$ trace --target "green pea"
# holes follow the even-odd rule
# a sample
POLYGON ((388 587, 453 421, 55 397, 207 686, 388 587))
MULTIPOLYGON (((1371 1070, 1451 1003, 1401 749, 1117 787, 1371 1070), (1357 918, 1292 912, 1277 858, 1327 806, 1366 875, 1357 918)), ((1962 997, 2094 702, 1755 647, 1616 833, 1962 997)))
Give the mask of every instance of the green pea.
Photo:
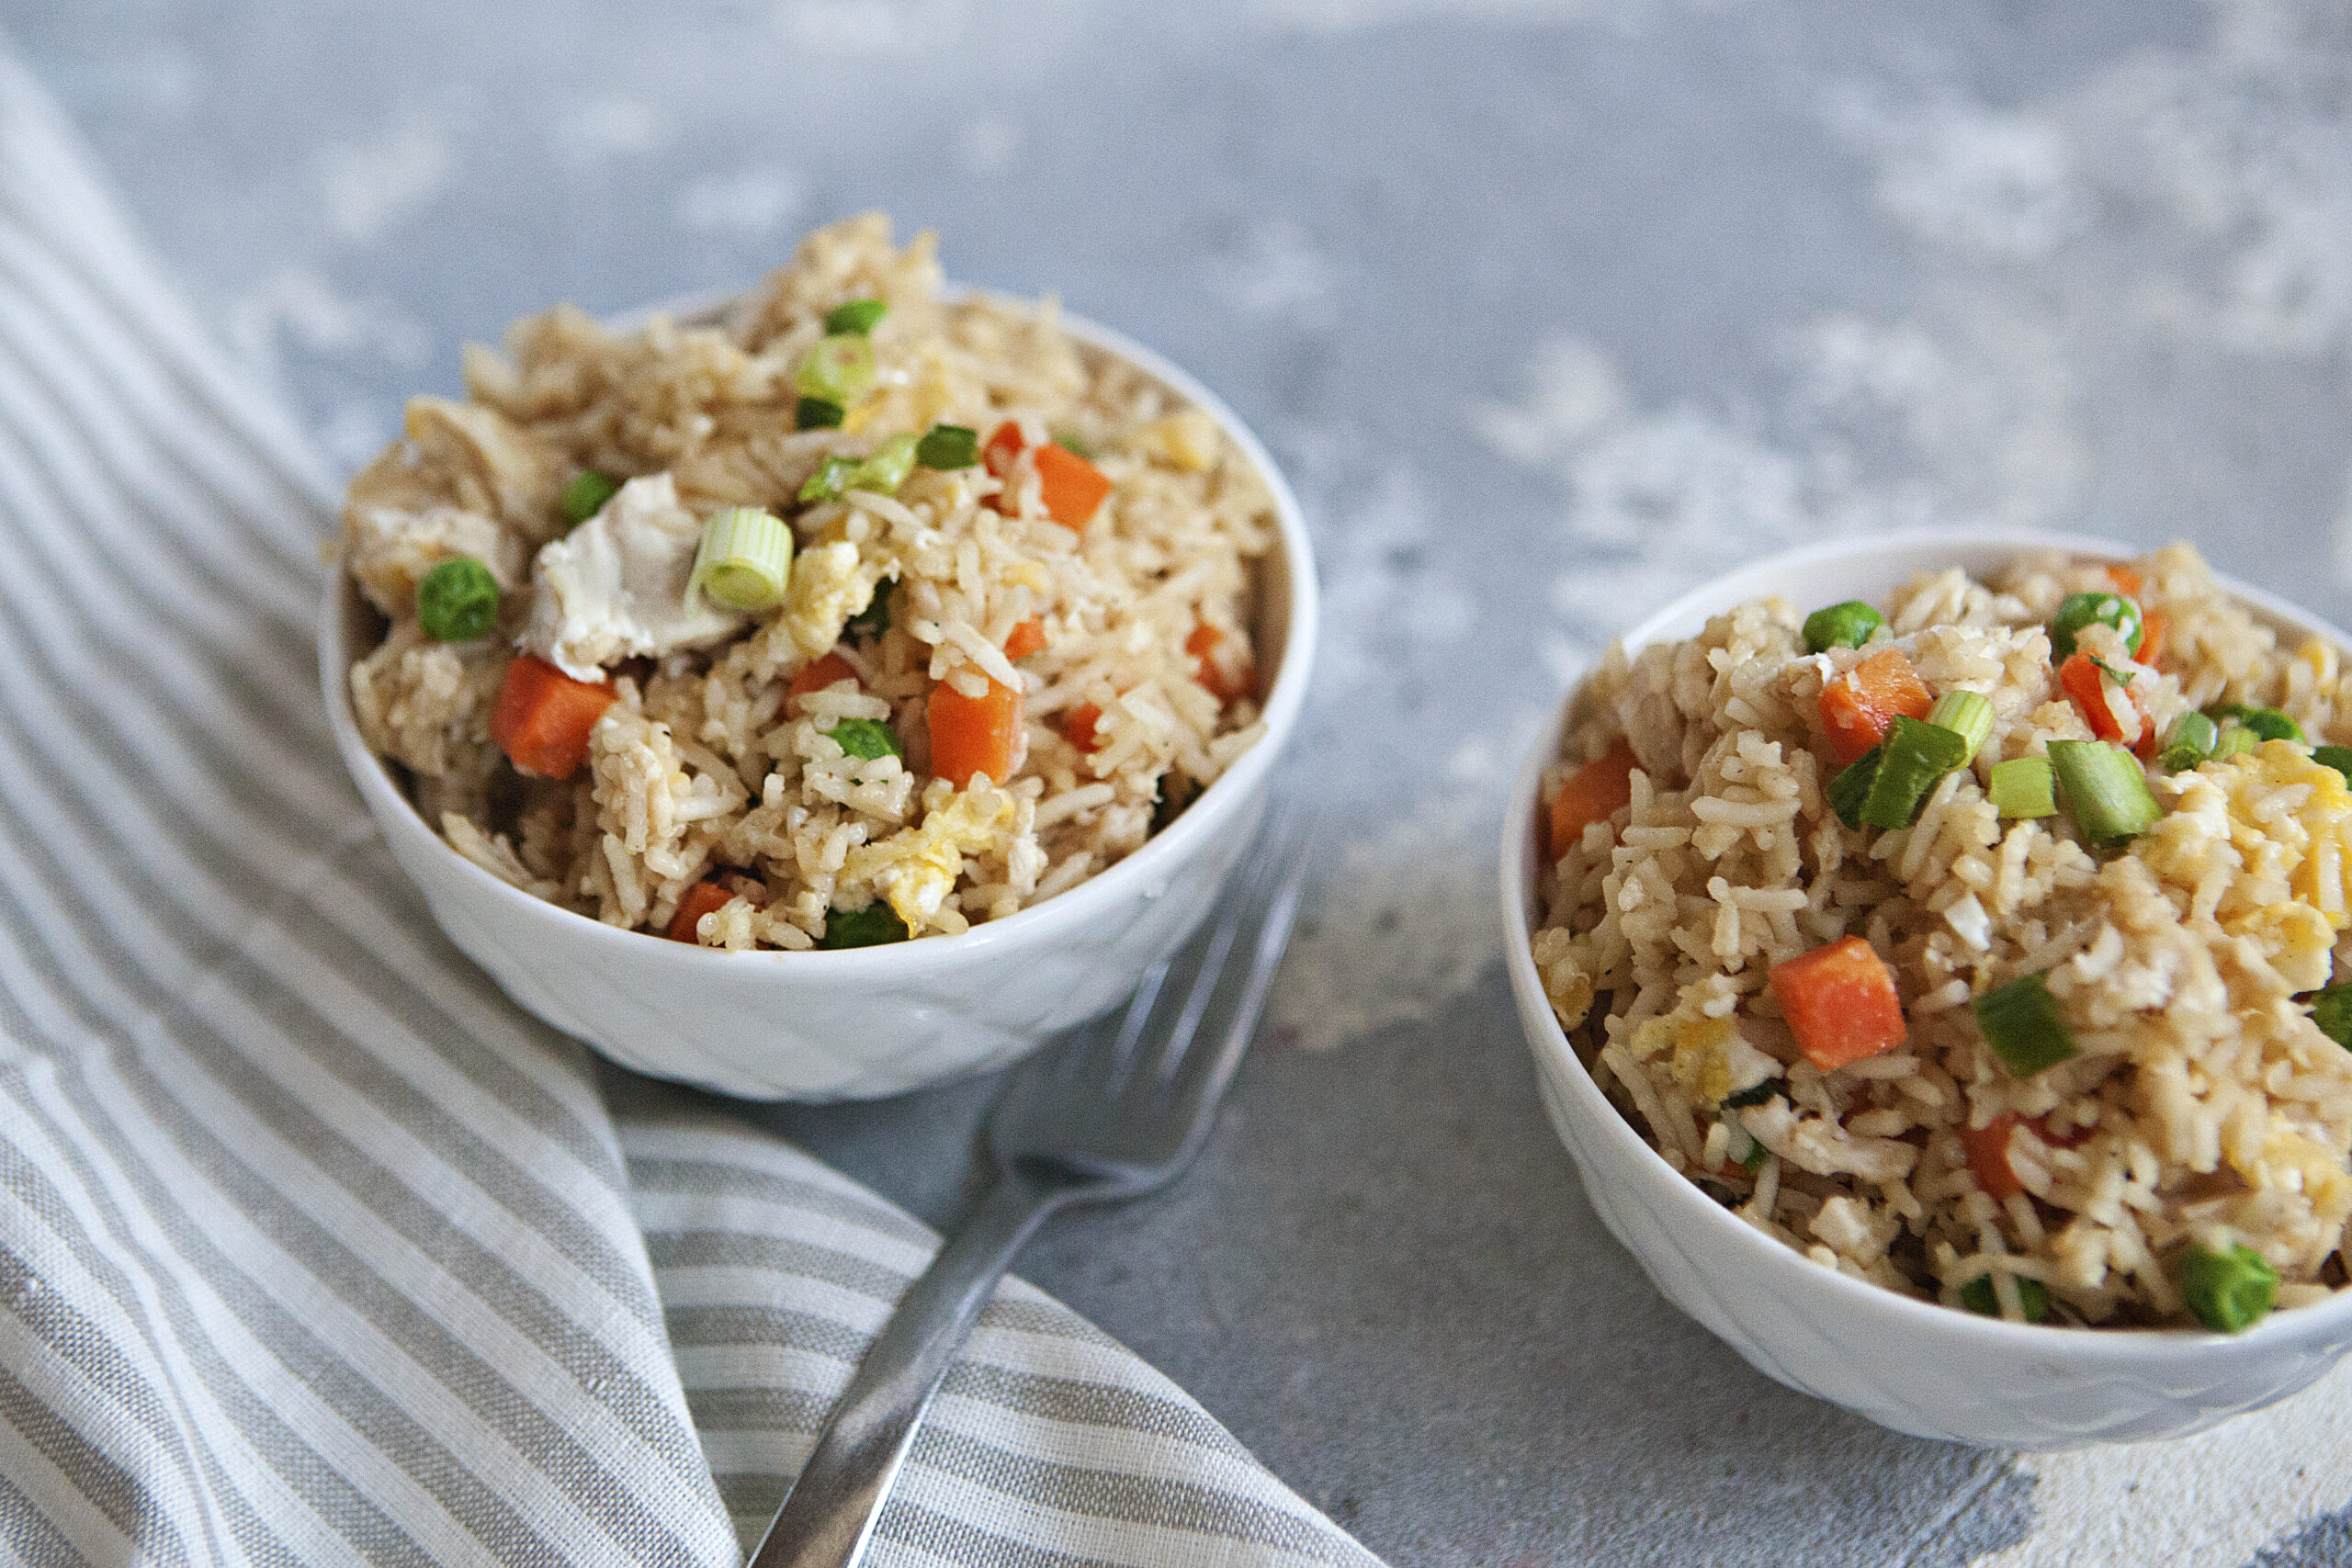
POLYGON ((2143 645, 2144 635, 2141 612, 2134 601, 2114 592, 2077 592, 2064 599, 2050 626, 2053 659, 2062 660, 2075 652, 2078 634, 2095 623, 2113 626, 2122 635, 2128 650, 2135 656, 2143 645))
POLYGON ((1814 612, 1804 622, 1803 630, 1809 653, 1818 654, 1833 648, 1860 648, 1885 622, 1883 615, 1869 604, 1859 600, 1841 603, 1814 612))
POLYGON ((621 482, 594 470, 582 470, 572 478, 559 494, 559 508, 569 530, 593 518, 621 487, 621 482))
POLYGON ((924 467, 941 470, 955 470, 975 466, 978 461, 978 440, 977 432, 970 428, 942 423, 933 425, 922 438, 916 449, 916 461, 924 467))
POLYGON ((474 640, 489 635, 495 627, 501 594, 493 575, 481 560, 469 556, 457 556, 439 562, 420 580, 417 588, 417 614, 424 631, 435 640, 447 642, 474 640))
POLYGON ((2271 1265, 2251 1247, 2239 1244, 2224 1253, 2194 1243, 2186 1249, 2177 1266, 2178 1280, 2185 1301, 2199 1322, 2214 1332, 2240 1333, 2268 1314, 2275 1303, 2278 1277, 2271 1265))
POLYGON ((825 932, 816 942, 820 949, 839 950, 887 944, 909 940, 910 931, 888 903, 878 900, 856 911, 836 911, 828 915, 825 932))

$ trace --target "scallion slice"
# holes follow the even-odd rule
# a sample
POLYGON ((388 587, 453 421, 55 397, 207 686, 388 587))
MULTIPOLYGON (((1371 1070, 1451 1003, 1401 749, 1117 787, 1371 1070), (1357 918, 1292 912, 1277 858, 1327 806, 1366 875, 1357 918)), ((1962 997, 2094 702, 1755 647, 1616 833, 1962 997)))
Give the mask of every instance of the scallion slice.
POLYGON ((894 494, 911 471, 916 460, 920 440, 913 434, 899 434, 881 443, 846 479, 845 488, 887 495, 894 494))
POLYGON ((604 505, 621 487, 620 482, 594 470, 582 470, 567 482, 559 495, 559 509, 569 529, 582 525, 596 514, 604 505))
POLYGON ((2049 817, 2056 813, 2053 768, 2047 756, 2026 756, 1996 763, 1990 772, 1989 796, 2000 818, 2029 819, 2049 817))
POLYGON ((922 438, 916 449, 916 461, 923 467, 943 470, 952 470, 973 467, 979 461, 978 432, 970 428, 942 423, 933 425, 922 438))
POLYGON ((1097 455, 1093 444, 1066 426, 1048 431, 1051 442, 1084 460, 1091 461, 1097 455))
POLYGON ((2140 607, 2130 598, 2112 592, 2087 592, 2069 594, 2060 604, 2050 629, 2053 661, 2063 660, 2075 652, 2078 634, 2095 623, 2111 626, 2122 635, 2129 652, 2136 656, 2143 643, 2144 630, 2140 607))
POLYGON ((850 478, 860 466, 860 459, 840 455, 827 457, 802 484, 797 493, 797 501, 805 503, 838 499, 847 487, 850 478))
POLYGON ((1758 1169, 1770 1154, 1770 1150, 1737 1122, 1728 1122, 1730 1138, 1726 1152, 1730 1159, 1750 1172, 1758 1169))
POLYGON ((2352 1050, 2352 983, 2336 983, 2322 988, 2311 996, 2311 1016, 2313 1022, 2326 1036, 2341 1046, 2352 1050))
POLYGON ((1968 744, 1966 761, 1972 761, 1991 735, 1996 716, 1992 703, 1981 694, 1962 689, 1948 692, 1937 700, 1926 721, 1959 735, 1968 744))
POLYGON ((1863 824, 1860 813, 1870 794, 1884 749, 1882 745, 1873 747, 1861 757, 1837 774, 1826 788, 1827 802, 1840 821, 1849 829, 1859 829, 1863 824))
POLYGON ((695 588, 722 605, 741 612, 756 613, 774 607, 785 598, 793 555, 793 538, 790 529, 776 516, 758 508, 737 507, 719 510, 707 520, 691 581, 695 588))
POLYGON ((2028 1077, 2080 1054, 2047 987, 2046 972, 2035 971, 1977 997, 1972 1008, 1985 1042, 2017 1078, 2028 1077))
POLYGON ((845 754, 865 761, 873 761, 886 755, 904 759, 903 748, 894 729, 882 721, 867 718, 847 718, 823 733, 841 746, 845 754))
POLYGON ((1720 1104, 1724 1110, 1736 1110, 1763 1104, 1787 1092, 1786 1078, 1775 1077, 1726 1097, 1720 1104))
POLYGON ((1813 612, 1804 621, 1803 630, 1808 652, 1816 655, 1833 648, 1860 648, 1877 629, 1884 626, 1884 616, 1868 603, 1857 600, 1838 604, 1813 612))
POLYGON ((854 333, 833 333, 820 340, 803 360, 796 375, 796 385, 803 397, 824 400, 845 409, 861 399, 873 383, 876 367, 872 344, 865 335, 854 333))
POLYGON ((2181 1292, 2192 1314, 2208 1329, 2224 1333, 2240 1333, 2267 1315, 2275 1303, 2278 1277, 2271 1265, 2251 1247, 2238 1244, 2223 1253, 2193 1242, 2183 1253, 2177 1269, 2181 1292))
POLYGON ((2155 824, 2163 812, 2150 790, 2141 763, 2128 751, 2104 741, 2052 740, 2047 746, 2057 780, 2065 791, 2069 811, 2083 839, 2096 849, 2120 846, 2155 824))
POLYGON ((849 617, 845 629, 862 637, 878 637, 888 631, 891 624, 890 596, 893 585, 889 580, 885 580, 876 583, 873 596, 865 609, 849 617))
POLYGON ((428 637, 443 642, 471 641, 488 636, 495 627, 501 595, 496 581, 483 561, 470 556, 455 556, 438 562, 417 583, 416 604, 420 625, 428 637))
POLYGON ((803 396, 798 400, 796 411, 796 428, 804 431, 813 429, 841 427, 845 418, 845 410, 840 402, 821 398, 803 396))
POLYGON ((2211 718, 2201 713, 2191 711, 2179 715, 2168 728, 2157 759, 2159 765, 2170 772, 2188 772, 2212 756, 2220 739, 2220 728, 2211 718))
POLYGON ((829 334, 868 334, 888 313, 888 304, 878 299, 868 298, 848 301, 834 308, 824 319, 824 330, 829 334))
POLYGON ((1943 727, 1898 715, 1894 720, 1873 780, 1858 815, 1862 823, 1889 830, 1908 827, 1939 779, 1968 762, 1969 753, 1967 739, 1943 727))
POLYGON ((2312 753, 2313 761, 2336 772, 2346 781, 2347 784, 2352 784, 2352 748, 2334 745, 2324 745, 2316 748, 2312 753))
POLYGON ((2217 716, 2234 719, 2260 741, 2283 740, 2302 743, 2307 739, 2300 726, 2292 717, 2275 708, 2233 704, 2207 710, 2217 716))
POLYGON ((834 911, 828 915, 824 933, 815 943, 820 949, 836 950, 873 946, 909 940, 908 928, 888 903, 878 900, 857 911, 834 911))

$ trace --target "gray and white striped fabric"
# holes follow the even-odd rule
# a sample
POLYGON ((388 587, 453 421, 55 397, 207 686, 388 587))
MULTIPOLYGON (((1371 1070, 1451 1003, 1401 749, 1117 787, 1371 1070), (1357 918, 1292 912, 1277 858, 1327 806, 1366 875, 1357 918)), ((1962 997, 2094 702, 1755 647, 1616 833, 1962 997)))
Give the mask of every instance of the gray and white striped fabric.
MULTIPOLYGON (((339 774, 314 687, 311 625, 334 487, 288 422, 214 354, 115 212, 78 143, 28 74, 0 57, 0 1556, 19 1562, 732 1562, 779 1497, 829 1404, 934 1238, 870 1192, 695 1100, 608 1069, 516 1010, 437 936, 339 774)), ((1013 1285, 992 1304, 888 1507, 876 1560, 894 1563, 1371 1563, 1363 1551, 1280 1485, 1182 1392, 1042 1294, 1013 1285)))

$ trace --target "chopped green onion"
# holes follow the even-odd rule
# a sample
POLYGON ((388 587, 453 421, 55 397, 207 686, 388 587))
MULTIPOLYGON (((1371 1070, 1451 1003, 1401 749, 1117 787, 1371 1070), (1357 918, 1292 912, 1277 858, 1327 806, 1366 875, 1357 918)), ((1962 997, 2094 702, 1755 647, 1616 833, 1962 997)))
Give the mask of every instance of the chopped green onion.
POLYGON ((955 470, 975 466, 978 461, 978 440, 977 432, 971 428, 942 423, 933 426, 922 438, 916 449, 916 461, 923 467, 943 470, 955 470))
POLYGON ((888 580, 876 583, 872 597, 866 608, 849 617, 845 628, 862 637, 872 638, 878 637, 889 629, 891 623, 890 596, 892 584, 888 580))
POLYGON ((1973 691, 1956 690, 1939 697, 1926 722, 1958 734, 1967 744, 1967 761, 1972 761, 1990 737, 1996 717, 1993 706, 1986 697, 1973 691))
POLYGON ((1996 763, 1990 773, 1989 795, 1999 818, 2013 819, 2041 818, 2056 814, 2053 769, 2048 756, 2027 756, 1996 763))
POLYGON ((2178 1282, 2190 1312, 2207 1329, 2225 1333, 2243 1332, 2269 1314, 2275 1302, 2279 1277, 2270 1264, 2251 1247, 2239 1244, 2224 1253, 2193 1243, 2184 1252, 2177 1266, 2178 1282))
POLYGON ((907 927, 888 903, 878 900, 859 910, 828 914, 824 934, 818 939, 817 945, 820 949, 837 950, 879 945, 909 940, 907 927))
POLYGON ((2137 679, 2134 671, 2119 668, 2104 660, 2090 656, 2090 662, 2108 677, 2122 686, 2129 686, 2137 679))
POLYGON ((873 382, 876 367, 872 345, 865 335, 854 333, 833 333, 820 340, 809 351, 796 373, 796 385, 803 397, 822 400, 845 408, 860 400, 873 382))
POLYGON ((1815 611, 1804 620, 1803 630, 1808 652, 1815 655, 1833 648, 1860 648, 1877 629, 1885 625, 1883 615, 1869 604, 1859 600, 1841 603, 1815 611))
POLYGON ((1737 1122, 1728 1122, 1730 1136, 1727 1153, 1730 1159, 1750 1172, 1759 1168, 1770 1154, 1770 1150, 1737 1122))
POLYGON ((1831 781, 1826 792, 1828 803, 1839 820, 1849 829, 1859 829, 1863 824, 1860 814, 1871 792, 1884 750, 1883 744, 1873 747, 1861 757, 1843 770, 1831 781))
POLYGON ((1980 1031, 1988 1044, 2016 1077, 2026 1078, 2080 1054, 2047 987, 2046 972, 2038 970, 1975 998, 1973 1008, 1980 1031))
POLYGON ((2254 751, 2260 742, 2252 730, 2232 720, 2222 726, 2220 736, 2209 760, 2222 761, 2254 751))
POLYGON ((775 515, 758 508, 737 507, 719 510, 707 520, 691 581, 702 592, 728 608, 751 614, 767 610, 781 603, 786 594, 793 556, 793 536, 789 528, 775 515))
POLYGON ((2311 999, 2312 1021, 2326 1036, 2341 1046, 2352 1050, 2352 983, 2337 983, 2326 987, 2312 994, 2311 999))
POLYGON ((824 733, 840 746, 845 754, 865 761, 873 761, 888 755, 903 759, 904 750, 896 733, 887 723, 868 718, 847 718, 824 733))
POLYGON ((2213 755, 2220 738, 2220 728, 2211 718, 2203 714, 2191 711, 2179 715, 2168 728, 2157 759, 2159 765, 2170 772, 2189 771, 2213 755))
POLYGON ((824 319, 824 330, 829 334, 868 334, 888 311, 888 305, 881 299, 869 298, 849 301, 834 308, 824 319))
POLYGON ((2120 846, 2155 824, 2164 813, 2150 790, 2143 766, 2131 753, 2109 742, 2053 739, 2047 747, 2059 783, 2065 790, 2069 810, 2083 839, 2096 849, 2120 846))
POLYGON ((2274 708, 2235 704, 2207 710, 2217 716, 2235 719, 2260 740, 2286 740, 2300 743, 2306 741, 2306 736, 2297 722, 2288 715, 2274 708))
POLYGON ((485 564, 471 556, 455 556, 438 562, 417 583, 416 603, 419 621, 427 637, 445 642, 475 640, 489 635, 495 626, 501 596, 496 581, 485 564))
POLYGON ((1942 777, 1968 762, 1967 739, 1939 726, 1900 716, 1895 716, 1867 796, 1858 815, 1862 823, 1889 830, 1909 827, 1928 794, 1942 777))
POLYGON ((819 398, 804 396, 798 400, 796 412, 796 428, 802 431, 822 428, 839 428, 845 419, 845 410, 840 402, 819 398))
POLYGON ((559 508, 568 528, 576 527, 592 518, 621 487, 621 483, 599 472, 583 469, 566 483, 559 496, 559 508))
POLYGON ((882 442, 847 478, 846 488, 887 495, 894 494, 908 477, 915 464, 919 444, 917 436, 903 434, 882 442))
POLYGON ((797 494, 797 500, 803 503, 838 499, 848 486, 849 479, 861 465, 859 459, 842 455, 831 455, 827 457, 801 485, 797 494))
POLYGON ((1785 1078, 1775 1077, 1726 1097, 1720 1104, 1724 1110, 1736 1110, 1763 1104, 1785 1093, 1787 1087, 1785 1078))
POLYGON ((2093 624, 2106 624, 2121 633, 2129 652, 2136 656, 2143 644, 2144 635, 2141 612, 2134 601, 2114 592, 2084 592, 2071 594, 2063 600, 2050 627, 2053 660, 2063 660, 2075 651, 2078 634, 2093 624))
POLYGON ((1097 455, 1092 444, 1066 427, 1049 431, 1050 441, 1082 459, 1091 460, 1097 455))
MULTIPOLYGON (((1961 1288, 1960 1303, 1971 1313, 1992 1317, 2002 1317, 1996 1290, 1989 1274, 1976 1276, 1961 1288)), ((2023 1317, 2027 1322, 2039 1323, 2047 1319, 2049 1308, 2047 1292, 2040 1281, 2020 1276, 2013 1276, 2023 1317)))
POLYGON ((2347 784, 2352 784, 2352 748, 2334 745, 2324 745, 2315 749, 2312 755, 2313 761, 2336 772, 2346 781, 2347 784))

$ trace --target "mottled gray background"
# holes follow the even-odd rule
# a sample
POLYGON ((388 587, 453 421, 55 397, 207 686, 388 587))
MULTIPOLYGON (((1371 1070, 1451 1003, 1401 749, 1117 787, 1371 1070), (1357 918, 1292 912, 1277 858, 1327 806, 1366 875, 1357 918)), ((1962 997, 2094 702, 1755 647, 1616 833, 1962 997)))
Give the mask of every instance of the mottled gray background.
MULTIPOLYGON (((458 344, 560 297, 599 311, 755 277, 809 224, 874 205, 942 234, 954 276, 1062 299, 1194 369, 1266 436, 1309 510, 1329 598, 1315 710, 1295 775, 1340 825, 1271 1032, 1203 1169, 1166 1201, 1063 1224, 1023 1269, 1187 1385, 1277 1472, 1400 1563, 2352 1561, 2352 1382, 2190 1443, 2029 1461, 1904 1439, 1773 1386, 1661 1303, 1595 1222, 1546 1126, 1496 957, 1491 844, 1505 780, 1544 708, 1609 632, 1713 567, 1817 534, 1940 521, 2076 527, 2143 542, 2193 536, 2227 570, 2351 620, 2352 39, 2341 4, 1983 1, 1896 7, 1775 0, 1263 0, 1230 5, 872 0, 648 6, 0 1, 0 23, 78 121, 205 318, 285 390, 326 452, 348 468, 393 434, 405 393, 454 389, 458 344)), ((956 1216, 984 1083, 872 1106, 753 1113, 938 1223, 956 1216)))

